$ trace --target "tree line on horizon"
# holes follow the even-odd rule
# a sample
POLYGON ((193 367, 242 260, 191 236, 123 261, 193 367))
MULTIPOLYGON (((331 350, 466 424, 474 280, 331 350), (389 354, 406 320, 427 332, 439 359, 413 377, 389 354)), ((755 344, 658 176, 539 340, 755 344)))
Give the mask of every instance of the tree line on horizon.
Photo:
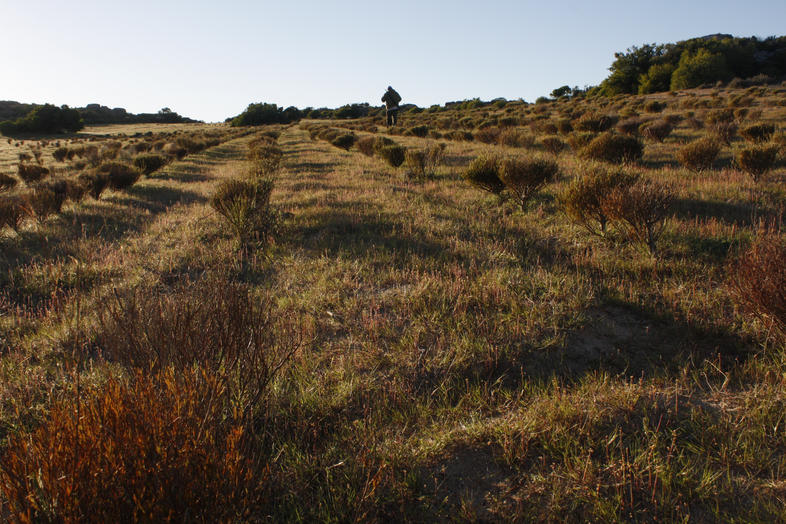
POLYGON ((611 96, 622 94, 643 94, 695 88, 720 82, 727 82, 739 79, 742 88, 745 80, 752 80, 756 83, 770 83, 786 77, 786 37, 770 37, 763 39, 755 37, 735 37, 731 35, 717 34, 666 44, 645 44, 639 47, 634 46, 623 52, 615 53, 615 59, 610 68, 611 74, 598 86, 589 90, 588 94, 611 96))
POLYGON ((111 108, 97 104, 90 104, 81 108, 71 108, 65 105, 59 107, 52 104, 26 104, 13 101, 0 101, 0 134, 8 136, 24 134, 46 134, 71 133, 81 130, 85 125, 106 124, 153 123, 193 123, 199 121, 182 116, 168 108, 163 108, 157 113, 147 113, 133 114, 122 108, 111 108))

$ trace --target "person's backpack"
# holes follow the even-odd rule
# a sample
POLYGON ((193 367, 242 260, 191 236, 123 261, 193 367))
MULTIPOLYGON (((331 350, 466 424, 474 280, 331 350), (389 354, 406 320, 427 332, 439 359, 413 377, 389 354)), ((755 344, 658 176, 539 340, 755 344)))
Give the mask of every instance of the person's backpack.
POLYGON ((394 105, 398 105, 402 99, 400 95, 394 90, 391 90, 391 95, 393 102, 394 105))

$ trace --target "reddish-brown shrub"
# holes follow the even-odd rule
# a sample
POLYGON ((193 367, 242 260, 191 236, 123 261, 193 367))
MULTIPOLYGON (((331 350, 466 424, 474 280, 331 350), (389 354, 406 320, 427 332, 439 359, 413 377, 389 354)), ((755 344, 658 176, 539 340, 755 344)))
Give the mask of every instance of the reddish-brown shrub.
POLYGON ((149 376, 140 370, 129 380, 111 379, 101 387, 78 391, 52 408, 46 421, 32 433, 12 438, 0 462, 0 485, 11 517, 20 521, 74 522, 86 520, 99 522, 136 521, 159 522, 183 519, 201 521, 230 521, 259 507, 267 471, 250 455, 247 434, 242 421, 233 416, 223 384, 210 373, 197 369, 177 370, 168 369, 149 376))
POLYGON ((786 262, 786 244, 782 235, 775 231, 761 231, 753 245, 731 265, 730 284, 732 290, 744 310, 762 320, 767 328, 772 328, 786 336, 786 262))
POLYGON ((33 210, 33 215, 39 222, 43 222, 49 215, 60 213, 66 198, 65 191, 57 191, 56 188, 42 185, 37 187, 25 196, 29 209, 33 210))
POLYGON ((18 175, 26 184, 30 184, 40 180, 49 174, 49 169, 41 165, 24 163, 20 163, 18 166, 18 175))
POLYGON ((33 212, 30 208, 28 203, 22 198, 15 195, 10 197, 4 197, 0 198, 0 228, 7 226, 18 232, 23 223, 28 217, 32 216, 33 212))
POLYGON ((12 188, 17 185, 18 181, 17 179, 9 175, 5 174, 0 174, 0 192, 4 192, 12 188))

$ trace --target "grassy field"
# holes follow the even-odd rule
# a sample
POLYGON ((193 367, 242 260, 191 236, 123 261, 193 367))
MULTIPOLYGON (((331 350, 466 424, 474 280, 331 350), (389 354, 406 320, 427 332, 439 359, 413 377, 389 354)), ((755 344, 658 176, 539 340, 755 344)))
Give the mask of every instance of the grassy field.
MULTIPOLYGON (((197 519, 233 521, 777 521, 786 519, 786 366, 783 337, 774 324, 746 313, 730 284, 732 262, 768 229, 781 243, 786 178, 781 134, 771 139, 782 148, 774 168, 756 182, 733 161, 746 142, 736 134, 708 170, 693 172, 679 165, 676 151, 711 131, 704 123, 714 111, 746 109, 733 116, 740 129, 756 122, 784 124, 786 87, 750 91, 699 91, 674 95, 504 105, 401 116, 402 126, 389 130, 375 120, 317 121, 258 129, 174 161, 130 187, 65 207, 55 217, 0 232, 0 437, 6 450, 0 466, 6 518, 100 518, 122 509, 129 519, 167 519, 190 507, 197 519), (641 138, 645 154, 625 168, 672 191, 656 257, 615 229, 606 239, 591 234, 565 214, 562 197, 572 181, 594 167, 569 147, 552 158, 560 173, 524 204, 477 189, 462 178, 472 160, 482 154, 518 158, 546 154, 542 137, 570 138, 560 119, 576 123, 588 111, 653 121, 672 117, 673 128, 663 142, 641 138), (276 215, 272 238, 239 242, 210 201, 222 182, 247 178, 260 140, 282 151, 281 166, 267 173, 274 181, 270 204, 276 215), (412 177, 410 164, 395 168, 380 158, 329 143, 348 131, 356 138, 386 136, 411 151, 446 144, 433 176, 412 177), (667 104, 655 113, 643 109, 653 100, 667 104)), ((20 145, 3 143, 1 172, 13 173, 20 145)), ((87 130, 103 135, 145 133, 142 127, 87 130)))

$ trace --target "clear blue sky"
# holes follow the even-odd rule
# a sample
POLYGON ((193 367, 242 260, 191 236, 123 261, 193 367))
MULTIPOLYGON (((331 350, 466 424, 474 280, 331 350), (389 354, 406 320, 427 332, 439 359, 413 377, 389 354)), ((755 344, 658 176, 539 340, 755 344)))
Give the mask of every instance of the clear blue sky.
POLYGON ((763 37, 786 34, 786 0, 576 1, 394 1, 288 0, 274 1, 76 1, 0 0, 0 99, 81 106, 92 102, 136 112, 154 112, 165 106, 187 116, 214 122, 239 113, 251 102, 270 102, 283 105, 336 107, 353 101, 378 104, 386 85, 393 85, 407 102, 423 106, 474 97, 534 100, 561 85, 595 85, 606 77, 614 52, 645 43, 665 43, 713 33, 763 37))

